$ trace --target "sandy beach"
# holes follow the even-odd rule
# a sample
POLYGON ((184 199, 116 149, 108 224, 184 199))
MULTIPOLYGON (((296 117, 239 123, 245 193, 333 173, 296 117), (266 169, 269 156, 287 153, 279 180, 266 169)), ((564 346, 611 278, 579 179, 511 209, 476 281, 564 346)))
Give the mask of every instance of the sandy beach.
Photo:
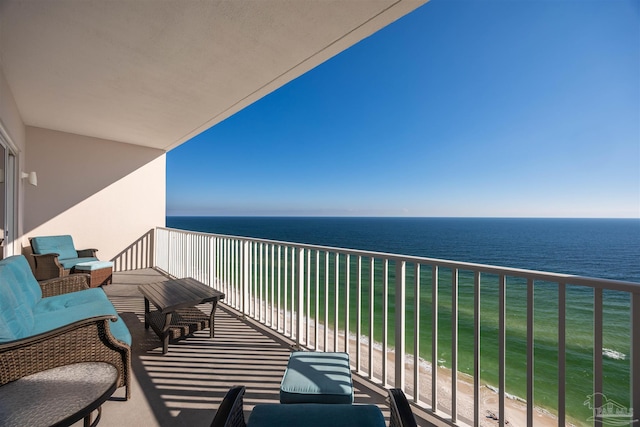
MULTIPOLYGON (((473 378, 465 374, 458 373, 457 384, 457 419, 473 426, 474 414, 474 393, 473 378)), ((480 426, 494 426, 499 425, 499 397, 498 393, 485 385, 480 387, 480 426)), ((438 367, 438 411, 447 418, 451 416, 452 371, 444 367, 438 367)), ((505 425, 517 427, 526 426, 527 407, 525 402, 511 398, 505 398, 505 425)), ((426 404, 427 408, 431 408, 432 380, 432 365, 422 359, 419 364, 420 373, 419 390, 420 401, 426 404)), ((557 427, 558 423, 557 417, 543 410, 535 408, 534 413, 534 425, 544 427, 557 427)), ((412 357, 407 357, 405 363, 406 394, 412 398, 414 394, 414 361, 412 357)), ((395 385, 395 351, 387 351, 387 384, 395 385)), ((373 368, 374 376, 379 379, 382 375, 382 350, 375 347, 373 360, 374 364, 373 368)), ((366 362, 361 372, 368 377, 368 349, 363 346, 360 360, 366 362)), ((355 349, 355 339, 351 339, 350 354, 354 354, 351 349, 355 349)))
MULTIPOLYGON (((458 373, 457 384, 457 412, 458 424, 474 425, 474 395, 473 378, 466 374, 458 373)), ((480 427, 494 427, 499 425, 499 394, 491 388, 484 384, 480 387, 480 427)), ((374 344, 373 367, 369 368, 369 352, 368 339, 362 336, 360 350, 360 369, 357 373, 366 378, 371 378, 375 381, 381 381, 383 369, 381 344, 374 344)), ((452 370, 438 366, 438 414, 450 420, 452 396, 452 370)), ((526 427, 527 405, 523 400, 512 397, 505 397, 505 425, 516 427, 526 427)), ((419 369, 419 405, 431 410, 432 380, 432 364, 420 358, 419 369)), ((319 351, 345 351, 344 334, 338 332, 338 349, 334 348, 333 330, 328 331, 327 346, 324 345, 324 331, 321 324, 318 329, 319 351)), ((414 394, 414 361, 412 355, 405 358, 405 388, 408 398, 412 401, 414 394)), ((534 408, 534 425, 542 427, 558 427, 557 417, 540 408, 534 408)), ((395 387, 395 351, 389 348, 386 355, 387 365, 387 377, 384 383, 389 387, 395 387)), ((356 353, 356 336, 351 334, 348 349, 353 367, 357 366, 356 353)), ((308 348, 315 349, 313 323, 310 328, 308 348)), ((302 331, 306 330, 305 324, 302 331)))

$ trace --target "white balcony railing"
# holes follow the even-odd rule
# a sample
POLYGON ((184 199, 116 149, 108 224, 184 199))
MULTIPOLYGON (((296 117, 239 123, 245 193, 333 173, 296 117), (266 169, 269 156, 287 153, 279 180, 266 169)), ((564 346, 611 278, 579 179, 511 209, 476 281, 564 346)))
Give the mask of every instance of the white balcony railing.
POLYGON ((616 402, 619 415, 631 417, 633 407, 640 408, 640 284, 418 257, 157 228, 155 240, 155 266, 176 277, 193 277, 226 293, 224 303, 289 338, 299 347, 315 350, 349 352, 354 369, 374 382, 403 389, 418 406, 450 425, 479 424, 488 412, 496 415, 499 425, 506 425, 508 400, 516 393, 526 408, 522 421, 533 427, 541 407, 553 414, 561 427, 568 423, 601 425, 607 413, 607 403, 616 402), (616 351, 604 346, 613 327, 624 351, 616 351), (590 333, 586 339, 574 336, 574 325, 584 328, 584 310, 590 333), (552 399, 537 395, 542 381, 551 391, 552 399), (482 398, 489 384, 495 399, 482 398), (574 361, 587 360, 587 369, 574 361), (433 369, 432 362, 446 367, 433 369), (460 390, 467 383, 471 391, 460 390), (472 407, 460 403, 466 398, 472 407))

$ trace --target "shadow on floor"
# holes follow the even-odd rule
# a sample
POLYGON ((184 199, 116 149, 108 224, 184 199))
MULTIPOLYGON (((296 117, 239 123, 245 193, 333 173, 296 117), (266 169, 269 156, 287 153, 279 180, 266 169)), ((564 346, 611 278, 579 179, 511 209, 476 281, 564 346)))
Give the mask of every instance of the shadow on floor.
MULTIPOLYGON (((219 303, 215 319, 215 338, 210 339, 208 330, 171 344, 167 354, 162 354, 160 341, 153 331, 144 329, 144 299, 137 289, 138 284, 165 280, 164 276, 151 269, 126 273, 116 273, 113 284, 105 287, 105 291, 127 325, 133 337, 132 358, 133 382, 132 397, 127 403, 117 399, 120 394, 124 395, 124 389, 119 389, 112 400, 104 403, 101 427, 119 426, 209 426, 218 406, 229 388, 234 385, 246 385, 245 404, 245 416, 248 417, 254 405, 262 403, 278 403, 280 383, 291 351, 291 343, 254 323, 239 317, 237 312, 219 303)), ((385 391, 354 374, 355 402, 379 405, 388 421, 389 413, 385 391)), ((203 305, 203 309, 210 309, 210 305, 203 305)))

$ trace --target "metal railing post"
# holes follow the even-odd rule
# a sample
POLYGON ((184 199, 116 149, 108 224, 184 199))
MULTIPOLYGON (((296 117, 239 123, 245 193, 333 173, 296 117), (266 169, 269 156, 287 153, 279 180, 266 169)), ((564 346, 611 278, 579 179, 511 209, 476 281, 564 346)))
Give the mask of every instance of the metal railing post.
POLYGON ((457 411, 458 361, 458 288, 459 284, 458 275, 459 273, 457 269, 452 269, 451 274, 451 290, 452 296, 451 307, 451 418, 452 422, 457 423, 457 411))
POLYGON ((405 303, 406 281, 405 273, 406 271, 406 262, 404 260, 395 262, 395 353, 395 387, 404 390, 405 380, 405 303))
POLYGON ((301 341, 302 327, 302 316, 304 301, 304 248, 297 248, 298 261, 297 264, 297 283, 298 293, 296 313, 296 347, 301 350, 301 341))
POLYGON ((349 353, 350 336, 349 332, 350 326, 350 274, 350 261, 351 259, 349 254, 345 254, 345 290, 344 313, 345 318, 344 325, 344 352, 349 353))
POLYGON ((215 269, 217 254, 215 248, 216 237, 211 237, 208 239, 209 249, 209 256, 210 258, 208 268, 209 266, 208 278, 209 278, 208 282, 209 286, 213 287, 217 287, 215 278, 216 274, 215 273, 215 269))
POLYGON ((640 419, 640 293, 634 293, 631 294, 631 356, 631 411, 634 424, 640 419))
POLYGON ((243 241, 243 247, 241 263, 241 277, 242 289, 241 312, 245 318, 247 313, 246 311, 249 301, 249 267, 250 269, 249 260, 249 256, 250 248, 249 241, 243 241))
MULTIPOLYGON (((158 256, 157 249, 157 244, 154 248, 153 245, 150 249, 150 256, 152 264, 151 267, 156 267, 158 266, 157 261, 158 256)), ((153 231, 153 241, 156 242, 158 241, 158 235, 160 231, 158 228, 154 228, 153 231)))

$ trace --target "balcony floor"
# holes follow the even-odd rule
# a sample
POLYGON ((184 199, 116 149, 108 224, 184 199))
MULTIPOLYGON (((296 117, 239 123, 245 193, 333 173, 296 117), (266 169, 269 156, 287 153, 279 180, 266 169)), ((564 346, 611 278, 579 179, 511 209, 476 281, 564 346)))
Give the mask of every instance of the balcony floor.
MULTIPOLYGON (((292 343, 251 321, 238 317, 235 311, 222 304, 218 305, 215 323, 215 339, 210 339, 206 330, 175 344, 170 344, 168 354, 162 355, 160 341, 151 329, 144 329, 144 299, 137 289, 139 284, 166 280, 164 276, 152 269, 146 269, 114 274, 114 283, 103 288, 130 330, 133 338, 132 359, 133 380, 130 401, 123 401, 124 388, 118 389, 110 400, 103 405, 100 427, 145 426, 209 426, 218 406, 229 387, 236 385, 246 385, 245 416, 248 417, 253 406, 260 403, 278 403, 280 382, 288 360, 292 343)), ((388 422, 389 411, 384 389, 354 374, 355 402, 380 405, 388 422)), ((427 425, 425 421, 418 417, 419 425, 427 425)))

